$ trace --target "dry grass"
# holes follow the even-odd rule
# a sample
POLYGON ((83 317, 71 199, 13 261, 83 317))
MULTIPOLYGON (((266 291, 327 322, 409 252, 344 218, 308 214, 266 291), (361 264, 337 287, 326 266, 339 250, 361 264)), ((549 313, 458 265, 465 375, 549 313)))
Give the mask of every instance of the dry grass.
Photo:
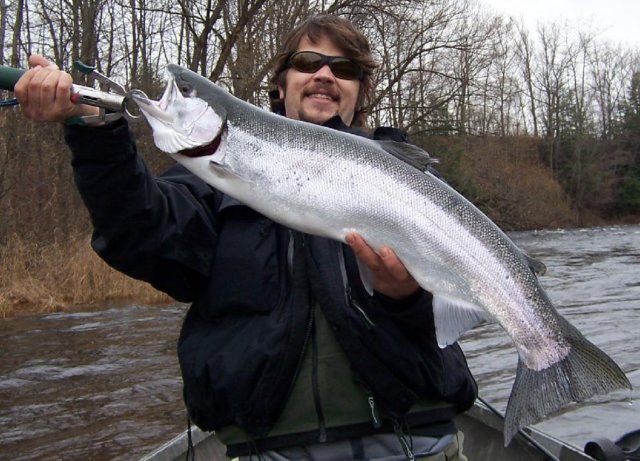
POLYGON ((88 305, 115 300, 134 300, 138 302, 152 304, 168 302, 172 299, 145 283, 130 278, 112 269, 96 256, 91 248, 87 237, 77 238, 70 238, 62 242, 39 245, 14 237, 4 246, 0 248, 0 316, 4 317, 18 313, 29 312, 47 312, 64 310, 77 305, 88 305))
POLYGON ((432 146, 428 146, 441 160, 441 164, 437 166, 459 191, 479 207, 504 230, 516 230, 565 227, 574 227, 576 223, 575 214, 571 208, 569 198, 551 172, 546 166, 540 163, 538 151, 539 140, 528 137, 505 137, 468 138, 456 137, 452 138, 431 139, 432 146))
POLYGON ((464 163, 468 175, 473 177, 480 192, 479 198, 495 221, 500 223, 506 229, 528 229, 570 227, 575 226, 574 214, 570 206, 570 200, 549 169, 538 161, 537 140, 530 138, 490 138, 478 139, 472 150, 473 154, 469 156, 464 163))

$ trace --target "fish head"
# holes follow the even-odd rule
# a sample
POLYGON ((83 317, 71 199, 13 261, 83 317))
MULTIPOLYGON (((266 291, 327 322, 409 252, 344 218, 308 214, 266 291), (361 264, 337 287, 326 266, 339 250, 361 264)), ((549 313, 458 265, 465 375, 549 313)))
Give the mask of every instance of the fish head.
POLYGON ((152 128, 155 145, 161 150, 170 154, 180 154, 188 156, 210 146, 215 146, 224 130, 226 115, 226 111, 222 103, 216 103, 216 90, 223 94, 224 90, 205 78, 189 70, 171 63, 167 68, 167 86, 162 97, 159 101, 150 100, 143 94, 132 93, 132 99, 138 106, 152 128))

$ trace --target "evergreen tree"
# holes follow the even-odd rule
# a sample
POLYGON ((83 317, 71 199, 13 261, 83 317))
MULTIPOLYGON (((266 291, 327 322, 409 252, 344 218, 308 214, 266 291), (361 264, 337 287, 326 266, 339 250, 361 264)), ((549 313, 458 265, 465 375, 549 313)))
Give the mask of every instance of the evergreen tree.
POLYGON ((629 96, 624 105, 623 110, 623 118, 621 130, 621 136, 624 148, 630 157, 629 163, 624 175, 620 183, 620 187, 616 198, 615 209, 620 212, 625 213, 636 213, 640 212, 640 71, 636 71, 633 75, 629 91, 629 96))

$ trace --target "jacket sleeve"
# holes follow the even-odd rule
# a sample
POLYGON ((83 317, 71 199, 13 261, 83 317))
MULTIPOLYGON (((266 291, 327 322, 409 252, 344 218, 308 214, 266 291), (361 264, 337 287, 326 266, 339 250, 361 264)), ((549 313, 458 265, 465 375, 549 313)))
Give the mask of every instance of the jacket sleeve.
POLYGON ((383 308, 386 313, 404 333, 406 337, 418 342, 425 339, 425 332, 430 331, 435 333, 435 328, 433 316, 433 308, 432 303, 433 297, 431 293, 420 288, 418 291, 406 299, 402 300, 395 300, 375 291, 374 296, 383 308))
POLYGON ((214 211, 220 194, 180 166, 159 177, 154 177, 137 153, 136 146, 126 121, 118 121, 101 127, 66 127, 65 139, 72 152, 72 166, 76 185, 89 212, 94 229, 91 247, 111 266, 134 278, 146 281, 180 301, 191 302, 207 280, 214 254, 216 236, 214 211))

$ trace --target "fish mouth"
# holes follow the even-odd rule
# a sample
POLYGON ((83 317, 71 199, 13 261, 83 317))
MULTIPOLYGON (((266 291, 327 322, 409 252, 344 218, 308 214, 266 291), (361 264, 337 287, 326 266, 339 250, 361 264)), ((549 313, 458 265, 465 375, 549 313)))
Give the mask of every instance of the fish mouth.
POLYGON ((138 106, 150 125, 153 131, 154 142, 159 149, 170 154, 178 153, 189 156, 202 156, 202 150, 215 151, 220 143, 219 138, 223 130, 224 121, 208 103, 193 94, 183 93, 179 87, 175 77, 170 73, 166 90, 159 101, 151 100, 141 94, 132 94, 132 99, 138 106))
POLYGON ((160 100, 156 101, 148 98, 143 92, 133 92, 131 95, 132 100, 136 103, 142 112, 147 119, 154 118, 164 123, 171 124, 174 120, 174 115, 169 113, 168 108, 170 103, 177 99, 177 93, 178 89, 175 80, 171 79, 168 84, 160 100))

